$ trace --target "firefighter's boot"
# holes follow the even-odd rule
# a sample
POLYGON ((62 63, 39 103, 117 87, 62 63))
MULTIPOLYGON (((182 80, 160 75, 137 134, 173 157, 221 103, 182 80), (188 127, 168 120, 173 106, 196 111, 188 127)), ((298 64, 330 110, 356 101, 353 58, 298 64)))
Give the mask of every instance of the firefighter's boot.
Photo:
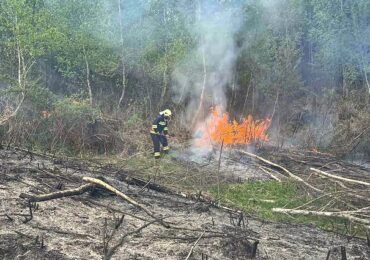
POLYGON ((161 156, 160 152, 155 152, 154 154, 154 158, 157 159, 159 159, 161 156))
POLYGON ((170 147, 167 146, 163 147, 163 152, 164 154, 168 154, 169 152, 169 148, 170 147))

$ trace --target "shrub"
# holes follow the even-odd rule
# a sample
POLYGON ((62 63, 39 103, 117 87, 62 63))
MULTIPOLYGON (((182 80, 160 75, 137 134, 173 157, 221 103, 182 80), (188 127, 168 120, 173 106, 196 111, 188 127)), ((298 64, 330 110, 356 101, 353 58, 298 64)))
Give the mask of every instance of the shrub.
POLYGON ((50 144, 50 149, 52 150, 64 148, 73 152, 80 152, 89 147, 89 135, 91 132, 91 127, 100 117, 100 111, 89 104, 88 100, 74 96, 58 100, 54 105, 54 109, 49 114, 43 115, 43 118, 45 126, 49 126, 50 134, 53 138, 50 144))

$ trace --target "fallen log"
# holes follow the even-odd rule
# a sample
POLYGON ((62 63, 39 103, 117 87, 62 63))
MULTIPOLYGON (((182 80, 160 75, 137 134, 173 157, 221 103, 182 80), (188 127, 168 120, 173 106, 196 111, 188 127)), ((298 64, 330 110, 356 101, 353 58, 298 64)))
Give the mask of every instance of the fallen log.
POLYGON ((247 152, 238 150, 240 151, 237 152, 240 152, 242 154, 247 155, 253 158, 255 158, 263 162, 281 170, 288 174, 290 177, 302 183, 308 187, 314 190, 319 193, 323 193, 321 192, 323 191, 313 186, 305 181, 301 178, 292 173, 288 170, 282 166, 281 166, 270 161, 254 154, 247 152))
POLYGON ((22 193, 19 196, 20 198, 27 199, 31 202, 39 202, 51 200, 60 198, 73 196, 78 195, 80 195, 91 189, 95 185, 91 184, 86 184, 77 188, 61 191, 50 193, 45 194, 37 195, 22 193))
POLYGON ((310 168, 310 170, 311 170, 318 174, 331 178, 343 181, 354 184, 358 184, 368 186, 370 187, 370 183, 362 181, 346 178, 331 174, 328 173, 314 168, 310 168))
MULTIPOLYGON (((295 215, 312 216, 333 217, 341 218, 346 219, 350 221, 366 225, 370 225, 370 220, 359 218, 354 216, 350 214, 351 212, 352 211, 340 212, 323 212, 319 211, 299 210, 292 209, 278 208, 273 208, 272 211, 278 213, 282 213, 295 215)), ((353 213, 360 212, 358 211, 353 211, 353 213)), ((366 227, 369 228, 369 226, 366 227)))
POLYGON ((83 177, 83 180, 90 183, 81 186, 77 188, 61 191, 46 194, 36 195, 21 193, 19 197, 24 199, 28 199, 30 203, 31 202, 38 202, 67 197, 71 196, 80 195, 88 191, 94 187, 99 186, 105 189, 114 193, 126 201, 142 210, 151 217, 153 218, 165 227, 169 228, 170 226, 159 218, 157 217, 144 206, 138 203, 134 200, 121 192, 112 186, 98 179, 93 178, 89 177, 83 177))

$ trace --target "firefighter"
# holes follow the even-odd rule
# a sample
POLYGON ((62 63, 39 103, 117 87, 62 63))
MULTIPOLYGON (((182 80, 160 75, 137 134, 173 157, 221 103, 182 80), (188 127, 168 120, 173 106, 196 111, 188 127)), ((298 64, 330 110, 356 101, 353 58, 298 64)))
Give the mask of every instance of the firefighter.
POLYGON ((160 112, 159 115, 154 121, 150 132, 153 143, 154 149, 154 155, 155 159, 159 159, 161 154, 160 151, 160 144, 162 144, 163 148, 163 153, 167 154, 169 151, 167 136, 168 134, 168 122, 170 119, 172 114, 171 110, 167 109, 165 110, 160 112))

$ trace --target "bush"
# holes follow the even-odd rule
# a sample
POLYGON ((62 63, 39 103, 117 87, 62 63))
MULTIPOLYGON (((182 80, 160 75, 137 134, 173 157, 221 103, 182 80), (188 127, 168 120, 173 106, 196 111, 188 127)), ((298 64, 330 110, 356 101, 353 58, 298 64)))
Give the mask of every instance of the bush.
POLYGON ((52 150, 64 148, 73 152, 80 152, 89 148, 90 145, 89 134, 91 134, 91 128, 100 117, 100 111, 89 104, 88 100, 74 96, 75 97, 68 97, 57 101, 54 105, 54 109, 48 114, 42 114, 45 126, 49 126, 50 134, 53 138, 50 144, 50 149, 52 150))

